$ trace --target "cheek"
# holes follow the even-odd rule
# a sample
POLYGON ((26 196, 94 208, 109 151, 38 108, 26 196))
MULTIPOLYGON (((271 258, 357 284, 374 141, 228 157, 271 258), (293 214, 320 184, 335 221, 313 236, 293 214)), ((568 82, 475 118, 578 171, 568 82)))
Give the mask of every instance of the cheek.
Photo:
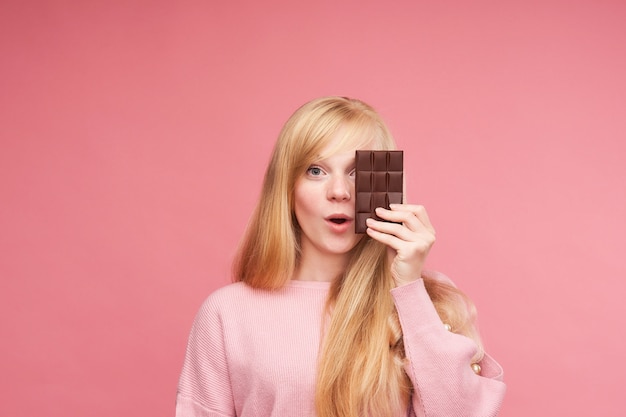
POLYGON ((313 193, 307 190, 303 187, 297 187, 294 194, 294 209, 296 217, 299 223, 307 216, 313 215, 316 205, 314 200, 313 193))

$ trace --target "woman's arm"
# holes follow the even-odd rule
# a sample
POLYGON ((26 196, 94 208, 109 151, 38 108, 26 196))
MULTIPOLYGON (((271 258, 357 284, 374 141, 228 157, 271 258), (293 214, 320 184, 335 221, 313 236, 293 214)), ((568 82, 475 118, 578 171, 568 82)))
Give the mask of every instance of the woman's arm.
POLYGON ((407 362, 405 368, 414 388, 412 403, 415 416, 446 416, 481 417, 496 416, 502 403, 506 388, 502 380, 503 373, 501 366, 486 354, 480 363, 481 369, 479 376, 472 368, 472 358, 478 349, 475 342, 469 338, 448 331, 439 317, 426 291, 422 278, 410 283, 394 288, 392 292, 402 328, 407 362))
POLYGON ((392 276, 397 286, 392 291, 403 333, 403 339, 407 362, 405 369, 413 384, 414 390, 412 404, 415 415, 433 417, 489 417, 496 416, 501 405, 505 391, 501 367, 487 355, 479 365, 482 369, 479 376, 472 368, 472 359, 478 348, 473 340, 446 330, 424 286, 422 277, 424 262, 435 240, 435 230, 424 207, 420 205, 394 204, 389 209, 377 208, 376 214, 389 222, 367 219, 367 235, 388 246, 392 276))
POLYGON ((217 309, 209 297, 197 314, 189 337, 186 355, 179 381, 176 403, 176 417, 231 417, 235 416, 231 386, 226 360, 221 322, 217 309))

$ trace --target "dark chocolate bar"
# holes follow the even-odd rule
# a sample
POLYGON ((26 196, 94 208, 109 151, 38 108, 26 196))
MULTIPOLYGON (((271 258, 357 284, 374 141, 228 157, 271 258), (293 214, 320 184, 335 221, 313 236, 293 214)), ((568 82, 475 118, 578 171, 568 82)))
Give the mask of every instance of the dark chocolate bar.
POLYGON ((377 220, 384 220, 375 215, 375 209, 380 206, 389 210, 389 205, 402 203, 403 193, 403 151, 389 151, 357 150, 355 165, 356 169, 355 190, 356 194, 355 209, 355 233, 366 233, 366 219, 371 217, 377 220))

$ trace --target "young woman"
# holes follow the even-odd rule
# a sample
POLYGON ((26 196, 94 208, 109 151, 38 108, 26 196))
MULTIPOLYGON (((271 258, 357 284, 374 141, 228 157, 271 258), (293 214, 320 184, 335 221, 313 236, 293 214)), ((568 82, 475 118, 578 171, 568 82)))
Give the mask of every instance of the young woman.
POLYGON ((201 308, 192 328, 178 390, 176 412, 178 417, 315 416, 320 417, 445 416, 464 417, 497 415, 505 391, 501 367, 483 351, 474 322, 473 304, 444 275, 422 269, 436 234, 422 205, 402 204, 377 209, 377 216, 390 222, 367 220, 367 234, 354 234, 355 190, 355 149, 394 150, 394 142, 382 119, 367 103, 342 97, 326 97, 310 101, 295 112, 282 129, 265 176, 261 195, 234 263, 235 282, 211 294, 201 308))

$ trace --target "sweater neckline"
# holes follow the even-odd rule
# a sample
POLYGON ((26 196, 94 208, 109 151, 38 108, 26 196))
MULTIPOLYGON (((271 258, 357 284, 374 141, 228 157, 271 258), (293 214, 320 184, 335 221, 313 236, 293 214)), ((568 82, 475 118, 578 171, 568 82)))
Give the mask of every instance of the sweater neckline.
POLYGON ((325 289, 327 290, 331 288, 332 282, 328 281, 311 281, 293 280, 289 280, 285 285, 289 287, 302 288, 321 289, 325 289))

